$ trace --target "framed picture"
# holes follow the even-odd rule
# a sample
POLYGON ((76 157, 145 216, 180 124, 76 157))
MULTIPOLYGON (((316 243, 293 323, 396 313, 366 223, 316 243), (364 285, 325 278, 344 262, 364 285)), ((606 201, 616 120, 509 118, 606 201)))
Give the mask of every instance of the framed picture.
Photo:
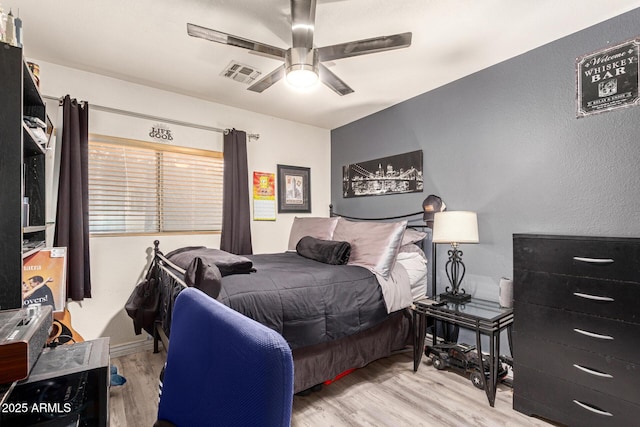
POLYGON ((278 191, 278 213, 311 213, 310 183, 310 168, 281 165, 277 165, 278 191))
POLYGON ((343 197, 347 198, 418 192, 423 192, 423 154, 422 150, 415 151, 356 163, 343 166, 343 197))

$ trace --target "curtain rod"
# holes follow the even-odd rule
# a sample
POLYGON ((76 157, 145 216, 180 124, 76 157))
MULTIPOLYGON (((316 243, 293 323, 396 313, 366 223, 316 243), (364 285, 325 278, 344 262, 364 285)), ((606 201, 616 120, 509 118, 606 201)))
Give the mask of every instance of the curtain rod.
MULTIPOLYGON (((119 109, 99 105, 95 104, 91 104, 91 108, 101 111, 128 116, 144 119, 154 120, 173 124, 188 127, 227 134, 229 133, 230 129, 225 129, 177 120, 164 118, 156 116, 140 113, 119 109)), ((43 98, 54 101, 61 102, 64 98, 50 96, 46 95, 42 95, 43 98)), ((257 140, 260 138, 260 134, 253 134, 247 133, 247 138, 257 140)))

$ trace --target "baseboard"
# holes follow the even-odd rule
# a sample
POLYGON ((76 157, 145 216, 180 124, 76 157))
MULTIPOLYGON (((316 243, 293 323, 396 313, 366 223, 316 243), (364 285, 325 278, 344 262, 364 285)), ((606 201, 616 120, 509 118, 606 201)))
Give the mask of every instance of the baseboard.
POLYGON ((127 343, 122 344, 110 345, 110 357, 115 358, 139 352, 146 351, 153 351, 153 340, 150 336, 149 338, 145 340, 127 343))

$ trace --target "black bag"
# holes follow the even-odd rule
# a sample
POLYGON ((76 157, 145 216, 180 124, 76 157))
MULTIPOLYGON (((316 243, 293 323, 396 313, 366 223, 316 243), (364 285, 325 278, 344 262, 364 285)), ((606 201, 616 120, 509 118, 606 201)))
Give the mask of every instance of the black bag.
POLYGON ((212 298, 217 299, 220 293, 222 276, 220 271, 216 264, 204 262, 200 257, 196 257, 188 266, 185 273, 185 284, 190 287, 194 287, 201 290, 212 298))
POLYGON ((136 285, 125 305, 125 309, 127 313, 133 320, 134 328, 136 335, 140 335, 143 328, 149 335, 154 335, 154 324, 157 316, 160 300, 159 290, 157 288, 157 279, 158 267, 154 261, 143 281, 136 285))

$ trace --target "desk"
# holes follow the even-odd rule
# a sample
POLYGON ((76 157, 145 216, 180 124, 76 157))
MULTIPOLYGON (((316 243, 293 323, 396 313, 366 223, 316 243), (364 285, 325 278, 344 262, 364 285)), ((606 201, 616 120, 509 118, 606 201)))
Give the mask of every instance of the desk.
MULTIPOLYGON (((414 347, 414 372, 418 369, 424 350, 424 344, 426 332, 427 318, 432 318, 434 322, 443 321, 456 325, 474 330, 476 335, 476 347, 478 354, 478 359, 482 366, 482 371, 485 371, 482 354, 481 341, 481 333, 489 336, 489 359, 492 363, 489 368, 489 377, 484 383, 484 387, 490 406, 494 406, 496 393, 500 343, 500 332, 507 327, 509 345, 511 348, 511 326, 513 322, 513 308, 501 308, 497 302, 473 299, 463 304, 449 303, 442 305, 433 305, 434 301, 426 300, 415 302, 413 309, 414 331, 413 341, 414 347)), ((433 333, 433 344, 436 344, 436 334, 433 333)))

